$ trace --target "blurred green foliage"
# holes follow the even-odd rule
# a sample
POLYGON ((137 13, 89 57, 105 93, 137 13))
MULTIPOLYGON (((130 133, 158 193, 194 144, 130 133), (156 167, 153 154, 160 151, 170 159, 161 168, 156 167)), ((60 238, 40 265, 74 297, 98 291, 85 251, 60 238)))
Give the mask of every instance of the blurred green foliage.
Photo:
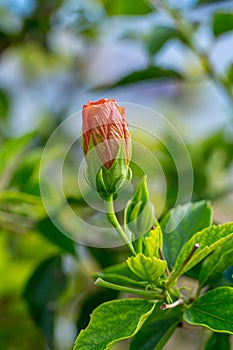
MULTIPOLYGON (((121 262, 126 253, 123 248, 102 249, 85 247, 75 243, 58 229, 47 215, 40 196, 39 171, 41 156, 45 145, 51 133, 69 113, 77 111, 88 98, 98 98, 104 94, 121 98, 128 90, 137 91, 148 101, 146 86, 163 87, 162 94, 166 95, 168 86, 175 86, 177 103, 185 109, 191 100, 179 98, 182 85, 185 91, 188 81, 198 84, 209 78, 217 88, 217 95, 223 104, 224 121, 221 127, 199 138, 190 140, 183 129, 182 133, 191 156, 194 173, 193 200, 211 199, 216 209, 215 222, 231 221, 233 211, 233 128, 232 124, 233 88, 232 60, 223 71, 215 68, 209 50, 201 48, 197 39, 203 27, 211 38, 211 45, 220 45, 228 35, 232 38, 233 22, 233 1, 188 1, 188 5, 179 4, 174 1, 120 0, 92 0, 75 2, 70 0, 28 0, 20 1, 0 1, 0 204, 0 270, 1 274, 0 295, 0 348, 8 350, 50 349, 59 350, 70 349, 77 332, 87 325, 91 311, 104 301, 116 298, 117 293, 94 287, 90 276, 100 268, 121 262), (112 77, 105 73, 105 61, 99 73, 92 65, 105 39, 108 46, 112 42, 129 45, 140 45, 146 63, 142 66, 131 65, 122 73, 124 57, 119 58, 121 65, 117 66, 115 58, 107 62, 116 75, 112 77), (182 55, 187 54, 187 63, 191 51, 198 62, 196 66, 166 65, 159 57, 170 43, 177 43, 182 55), (107 31, 111 26, 119 31, 118 35, 107 31), (150 24, 143 30, 143 23, 150 24), (105 76, 98 80, 95 76, 105 76)), ((168 152, 159 141, 148 146, 157 156, 165 174, 168 191, 163 214, 175 204, 177 193, 177 174, 176 167, 168 152)), ((66 179, 66 190, 70 205, 91 220, 94 211, 85 207, 80 194, 72 186, 75 175, 71 163, 66 179)), ((206 349, 221 341, 213 336, 206 345, 206 349)), ((135 169, 135 182, 141 177, 140 170, 135 169)), ((203 115, 203 119, 212 124, 212 116, 203 115)), ((47 182, 48 194, 53 191, 47 182)), ((63 207, 56 215, 61 218, 63 207)), ((232 278, 228 278, 228 284, 232 286, 232 278)), ((150 90, 151 100, 156 98, 150 90)), ((69 137, 64 133, 61 140, 69 137)), ((227 271, 224 278, 231 275, 227 271)), ((96 221, 101 220, 97 214, 96 221)))

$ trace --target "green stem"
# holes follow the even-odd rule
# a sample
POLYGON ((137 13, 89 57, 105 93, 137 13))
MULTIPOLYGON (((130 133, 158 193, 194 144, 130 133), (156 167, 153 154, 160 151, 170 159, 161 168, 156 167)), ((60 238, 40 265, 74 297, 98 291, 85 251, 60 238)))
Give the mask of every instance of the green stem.
POLYGON ((133 255, 136 255, 135 249, 134 248, 128 237, 124 231, 119 223, 117 218, 115 214, 113 199, 113 195, 111 195, 105 200, 106 214, 109 221, 116 230, 118 233, 123 242, 124 242, 130 251, 133 255))
POLYGON ((128 287, 115 284, 102 280, 104 279, 98 278, 95 283, 98 286, 112 289, 132 294, 135 294, 147 297, 152 299, 156 298, 157 299, 163 299, 162 290, 158 288, 152 291, 144 290, 133 288, 128 287))

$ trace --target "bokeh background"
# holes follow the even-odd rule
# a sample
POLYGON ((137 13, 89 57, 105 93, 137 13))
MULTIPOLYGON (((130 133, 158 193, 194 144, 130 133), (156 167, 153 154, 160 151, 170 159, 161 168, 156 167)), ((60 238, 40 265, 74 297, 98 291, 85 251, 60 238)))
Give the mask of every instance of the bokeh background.
MULTIPOLYGON (((50 135, 61 122, 81 109, 88 99, 95 100, 104 97, 142 105, 157 111, 173 124, 181 135, 191 156, 194 175, 194 184, 192 200, 210 199, 214 207, 214 223, 221 223, 233 220, 233 1, 189 0, 176 1, 172 0, 113 0, 0 0, 0 247, 0 349, 9 350, 65 350, 71 348, 78 331, 87 325, 91 311, 102 302, 117 297, 117 292, 94 287, 92 275, 103 267, 122 261, 126 253, 124 248, 99 249, 74 243, 55 226, 46 213, 40 196, 39 171, 42 152, 50 135)), ((177 193, 177 171, 171 157, 162 144, 146 139, 142 142, 157 156, 166 178, 167 191, 162 214, 176 203, 177 193)), ((73 162, 68 160, 66 167, 64 189, 68 201, 74 210, 93 222, 101 222, 102 218, 86 205, 80 193, 75 187, 77 174, 73 168, 73 162)), ((209 333, 188 330, 177 330, 175 336, 180 349, 199 349, 209 333)), ((49 150, 51 158, 62 151, 63 142, 69 138, 69 131, 63 130, 57 143, 49 150)), ((152 173, 149 178, 154 178, 153 202, 160 202, 161 196, 158 175, 152 173)), ((54 189, 49 181, 43 184, 47 189, 48 197, 54 198, 54 189)), ((66 220, 62 205, 53 214, 66 220)), ((135 181, 141 176, 140 169, 135 168, 135 181)), ((127 349, 127 344, 122 343, 113 349, 127 349)), ((171 143, 170 135, 164 130, 164 139, 171 143)), ((170 341, 164 349, 172 349, 175 345, 170 341)), ((77 127, 77 135, 80 135, 80 123, 77 127)), ((77 148, 77 160, 81 156, 77 148)), ((179 200, 185 203, 185 196, 179 200)), ((142 135, 134 135, 141 140, 142 135)))

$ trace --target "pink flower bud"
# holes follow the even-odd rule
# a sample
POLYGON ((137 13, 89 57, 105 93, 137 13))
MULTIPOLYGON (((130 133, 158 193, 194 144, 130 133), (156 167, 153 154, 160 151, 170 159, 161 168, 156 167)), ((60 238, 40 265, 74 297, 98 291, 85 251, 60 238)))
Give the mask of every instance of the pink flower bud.
POLYGON ((101 162, 107 170, 112 166, 112 165, 117 157, 118 152, 123 140, 124 142, 126 161, 128 164, 130 153, 130 135, 128 129, 128 124, 126 118, 124 107, 120 107, 114 99, 102 99, 96 102, 88 101, 88 105, 83 105, 82 118, 82 129, 84 153, 87 155, 89 148, 90 140, 92 136, 93 145, 96 146, 96 151, 101 162))

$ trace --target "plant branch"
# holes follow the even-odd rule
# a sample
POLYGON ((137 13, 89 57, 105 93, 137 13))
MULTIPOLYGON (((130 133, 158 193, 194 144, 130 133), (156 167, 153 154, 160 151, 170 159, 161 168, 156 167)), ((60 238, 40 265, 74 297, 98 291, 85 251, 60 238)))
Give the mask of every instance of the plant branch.
POLYGON ((178 306, 178 305, 182 305, 184 304, 184 300, 181 298, 178 299, 178 300, 171 304, 167 304, 165 303, 161 304, 160 309, 163 310, 171 309, 178 306))
POLYGON ((157 288, 151 291, 147 290, 133 288, 120 285, 119 285, 105 281, 101 278, 97 278, 95 285, 102 287, 108 288, 132 294, 135 294, 151 298, 152 299, 156 298, 157 299, 161 299, 163 298, 162 291, 161 289, 157 288))
POLYGON ((228 98, 229 102, 233 105, 233 92, 232 85, 227 77, 223 77, 218 75, 215 71, 207 54, 199 49, 194 42, 194 37, 195 29, 193 25, 185 19, 177 9, 173 9, 166 1, 162 0, 150 0, 153 6, 157 8, 158 10, 162 10, 166 12, 173 20, 176 27, 183 37, 186 44, 198 58, 201 64, 203 69, 208 76, 224 91, 228 98))
MULTIPOLYGON (((161 248, 159 248, 159 253, 160 257, 162 260, 166 261, 161 248)), ((166 268, 165 272, 168 277, 170 274, 170 272, 168 266, 166 266, 166 268)))

